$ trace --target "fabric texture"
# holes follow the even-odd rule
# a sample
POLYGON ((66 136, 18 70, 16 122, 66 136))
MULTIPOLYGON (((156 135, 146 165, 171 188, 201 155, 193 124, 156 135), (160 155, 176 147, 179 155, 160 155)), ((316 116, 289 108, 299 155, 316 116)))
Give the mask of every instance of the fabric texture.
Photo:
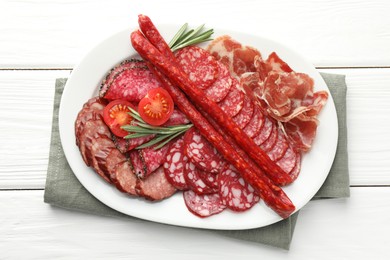
MULTIPOLYGON (((48 203, 54 206, 94 214, 116 217, 125 218, 129 221, 144 221, 118 212, 106 206, 90 194, 82 185, 78 180, 72 171, 65 157, 62 147, 59 134, 58 115, 61 96, 66 82, 66 78, 56 79, 51 141, 47 176, 44 197, 44 202, 48 203)), ((313 199, 334 198, 349 197, 349 183, 348 160, 347 138, 346 115, 346 96, 347 88, 344 75, 328 74, 321 74, 329 88, 337 110, 339 129, 339 136, 336 156, 331 169, 327 178, 323 185, 313 199)), ((265 227, 246 230, 204 230, 204 232, 214 232, 220 235, 231 237, 237 239, 264 244, 288 250, 292 239, 295 226, 299 211, 288 218, 281 221, 265 227)))

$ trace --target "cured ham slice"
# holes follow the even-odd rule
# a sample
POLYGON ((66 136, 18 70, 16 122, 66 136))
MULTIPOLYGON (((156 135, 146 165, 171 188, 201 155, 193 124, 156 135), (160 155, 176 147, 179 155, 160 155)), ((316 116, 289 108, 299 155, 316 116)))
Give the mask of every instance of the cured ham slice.
POLYGON ((240 77, 244 73, 251 72, 255 72, 256 70, 254 63, 256 57, 261 56, 260 52, 254 48, 248 46, 244 46, 240 43, 230 37, 230 36, 225 35, 217 38, 209 45, 207 49, 216 59, 220 61, 228 67, 230 71, 232 76, 240 77))
MULTIPOLYGON (((210 53, 229 68, 231 75, 233 75, 239 80, 241 87, 249 97, 256 101, 256 104, 267 114, 282 123, 288 138, 293 144, 296 150, 305 152, 309 150, 316 134, 318 123, 316 118, 326 103, 328 98, 328 92, 324 91, 314 92, 314 80, 307 74, 296 72, 273 51, 265 61, 260 52, 252 48, 244 46, 229 36, 221 36, 214 40, 208 47, 210 53)), ((264 141, 257 137, 257 143, 264 141)))

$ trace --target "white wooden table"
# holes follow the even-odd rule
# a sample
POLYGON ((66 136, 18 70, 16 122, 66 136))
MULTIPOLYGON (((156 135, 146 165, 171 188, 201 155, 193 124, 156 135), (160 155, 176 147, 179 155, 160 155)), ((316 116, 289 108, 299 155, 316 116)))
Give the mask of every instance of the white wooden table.
POLYGON ((212 1, 208 0, 122 1, 60 1, 14 1, 0 0, 0 259, 26 259, 95 258, 112 259, 119 258, 142 259, 212 259, 216 258, 237 259, 259 257, 265 259, 368 259, 390 259, 390 66, 390 1, 348 0, 292 1, 286 0, 268 1, 212 1), (196 24, 206 23, 213 27, 225 27, 250 33, 254 32, 284 43, 302 54, 321 71, 346 74, 349 88, 347 98, 351 192, 351 198, 310 202, 300 213, 290 251, 236 240, 198 231, 189 231, 157 224, 136 223, 64 210, 42 203, 48 158, 55 78, 67 76, 85 53, 96 43, 110 35, 135 23, 138 13, 148 14, 157 23, 183 23, 187 21, 196 24))

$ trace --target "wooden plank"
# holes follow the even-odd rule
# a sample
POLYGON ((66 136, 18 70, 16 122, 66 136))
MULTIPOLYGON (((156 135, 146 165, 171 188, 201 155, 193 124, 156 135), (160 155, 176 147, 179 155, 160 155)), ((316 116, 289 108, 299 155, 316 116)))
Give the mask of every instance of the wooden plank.
POLYGON ((43 188, 44 186, 47 167, 51 130, 52 115, 55 79, 59 77, 65 77, 69 76, 70 71, 0 71, 0 87, 1 91, 0 100, 0 184, 1 188, 43 188))
MULTIPOLYGON (((48 159, 54 84, 55 78, 68 76, 69 71, 0 71, 0 83, 2 94, 0 98, 0 155, 0 189, 44 189, 48 159)), ((351 185, 390 185, 390 176, 387 171, 390 167, 390 150, 388 145, 390 141, 390 124, 388 119, 390 98, 390 69, 347 69, 343 70, 321 70, 325 72, 347 74, 348 93, 347 97, 350 171, 351 185)))
POLYGON ((23 259, 27 258, 40 259, 76 258, 81 259, 91 258, 130 259, 152 259, 156 256, 160 259, 218 259, 222 257, 229 259, 251 258, 261 256, 265 259, 324 259, 388 259, 390 255, 388 248, 390 241, 388 220, 390 216, 390 205, 388 201, 390 194, 390 188, 352 188, 351 198, 347 199, 326 200, 310 202, 300 213, 290 250, 286 256, 286 251, 262 245, 237 240, 204 231, 176 227, 147 222, 101 217, 66 210, 43 204, 43 191, 0 191, 0 207, 2 211, 0 245, 3 259, 23 259))
POLYGON ((199 0, 190 4, 186 1, 176 0, 161 1, 157 0, 146 1, 134 0, 103 1, 83 1, 79 0, 67 1, 60 0, 39 2, 31 0, 17 1, 1 0, 0 31, 0 68, 72 68, 90 48, 113 33, 126 28, 136 26, 137 15, 141 13, 149 15, 157 25, 189 22, 195 25, 204 23, 213 28, 222 27, 249 33, 255 33, 285 44, 299 52, 317 66, 349 66, 390 66, 390 41, 390 20, 388 13, 390 2, 386 0, 367 1, 361 0, 320 0, 315 2, 302 0, 294 1, 285 0, 269 1, 258 1, 252 0, 236 1, 232 0, 220 1, 199 0))
POLYGON ((387 170, 390 169, 390 125, 389 120, 390 108, 389 104, 390 100, 390 69, 352 69, 350 70, 322 70, 326 72, 342 74, 346 75, 346 80, 348 88, 347 99, 347 116, 348 138, 349 163, 350 167, 351 181, 351 185, 386 185, 390 184, 390 177, 387 170))

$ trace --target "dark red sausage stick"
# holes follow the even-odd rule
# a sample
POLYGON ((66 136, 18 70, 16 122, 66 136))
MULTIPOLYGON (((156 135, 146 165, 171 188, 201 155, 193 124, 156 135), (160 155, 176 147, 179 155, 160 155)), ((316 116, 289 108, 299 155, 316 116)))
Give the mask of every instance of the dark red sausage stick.
POLYGON ((195 104, 201 108, 213 118, 219 125, 223 127, 226 131, 249 156, 260 166, 276 185, 285 185, 292 182, 292 178, 286 173, 274 162, 270 158, 261 148, 256 145, 252 139, 248 137, 236 123, 214 102, 205 96, 202 90, 198 89, 191 81, 183 70, 177 65, 176 60, 168 45, 158 31, 151 21, 149 17, 143 15, 139 15, 139 22, 141 30, 150 42, 149 44, 153 46, 154 50, 150 50, 153 54, 148 59, 171 80, 185 92, 195 104))
MULTIPOLYGON (((233 148, 230 144, 225 141, 222 137, 199 112, 180 89, 172 85, 170 81, 161 73, 155 69, 153 65, 149 65, 153 72, 158 76, 159 76, 164 86, 174 100, 179 109, 191 120, 194 125, 205 137, 231 164, 235 166, 245 180, 255 188, 267 205, 282 217, 287 219, 295 209, 295 207, 291 201, 281 188, 273 184, 262 172, 259 177, 250 166, 233 148)), ((145 52, 148 52, 149 47, 144 45, 147 41, 140 32, 134 32, 131 37, 133 45, 139 51, 140 55, 146 58, 145 52)))

